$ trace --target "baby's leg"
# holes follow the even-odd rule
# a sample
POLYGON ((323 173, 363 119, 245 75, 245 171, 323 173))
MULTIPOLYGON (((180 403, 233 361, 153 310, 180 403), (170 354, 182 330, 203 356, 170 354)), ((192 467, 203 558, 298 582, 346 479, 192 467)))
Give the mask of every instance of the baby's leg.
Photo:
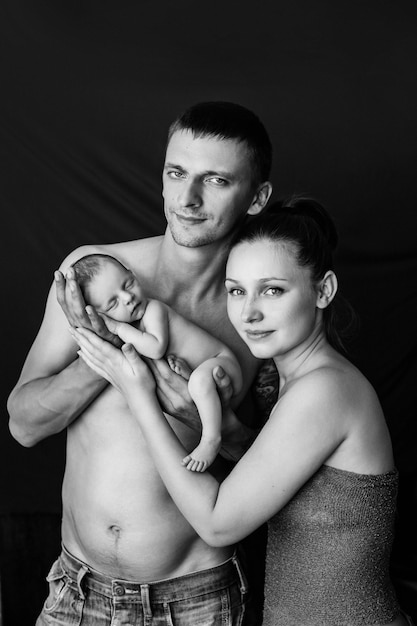
POLYGON ((192 372, 189 381, 188 386, 190 394, 198 409, 202 425, 202 433, 199 445, 188 455, 184 458, 182 462, 189 470, 201 472, 205 471, 214 460, 219 452, 221 445, 221 434, 222 408, 216 385, 213 376, 213 369, 220 364, 218 358, 213 358, 204 362, 192 372))
POLYGON ((185 360, 180 358, 175 355, 167 355, 167 361, 172 371, 176 373, 186 380, 190 378, 192 371, 188 364, 185 360))

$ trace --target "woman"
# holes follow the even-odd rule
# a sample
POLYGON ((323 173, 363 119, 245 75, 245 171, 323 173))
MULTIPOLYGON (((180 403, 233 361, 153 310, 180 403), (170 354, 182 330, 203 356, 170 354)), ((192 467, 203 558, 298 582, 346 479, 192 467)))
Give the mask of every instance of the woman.
POLYGON ((246 224, 233 243, 225 272, 229 319, 254 355, 261 359, 273 358, 279 374, 279 399, 255 442, 221 485, 210 474, 198 475, 185 471, 180 462, 186 452, 166 421, 155 398, 153 377, 130 345, 124 345, 122 353, 106 347, 88 331, 77 332, 81 355, 89 365, 119 389, 137 418, 162 479, 181 512, 206 542, 218 546, 236 543, 269 519, 269 534, 266 571, 264 626, 334 626, 381 625, 401 626, 412 622, 400 612, 388 572, 393 533, 398 477, 394 464, 389 433, 376 393, 364 376, 340 353, 341 343, 333 325, 333 306, 338 284, 331 257, 338 238, 329 214, 315 201, 297 200, 289 208, 275 205, 246 224))

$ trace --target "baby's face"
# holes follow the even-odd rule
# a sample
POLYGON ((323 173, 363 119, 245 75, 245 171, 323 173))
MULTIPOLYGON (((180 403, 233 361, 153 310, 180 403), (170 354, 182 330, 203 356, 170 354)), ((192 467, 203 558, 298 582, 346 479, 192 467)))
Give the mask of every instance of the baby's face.
POLYGON ((105 314, 117 321, 127 322, 131 323, 141 319, 145 311, 147 304, 147 300, 138 281, 132 272, 117 263, 111 261, 106 263, 100 273, 94 277, 88 286, 87 295, 88 303, 95 307, 97 311, 105 314))

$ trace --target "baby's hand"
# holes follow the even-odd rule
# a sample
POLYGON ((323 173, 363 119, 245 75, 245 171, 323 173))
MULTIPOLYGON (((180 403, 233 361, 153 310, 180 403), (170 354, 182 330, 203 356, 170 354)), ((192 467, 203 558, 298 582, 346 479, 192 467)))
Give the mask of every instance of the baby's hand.
POLYGON ((100 315, 104 321, 109 331, 118 336, 118 332, 122 323, 115 320, 111 318, 103 313, 100 313, 100 315))

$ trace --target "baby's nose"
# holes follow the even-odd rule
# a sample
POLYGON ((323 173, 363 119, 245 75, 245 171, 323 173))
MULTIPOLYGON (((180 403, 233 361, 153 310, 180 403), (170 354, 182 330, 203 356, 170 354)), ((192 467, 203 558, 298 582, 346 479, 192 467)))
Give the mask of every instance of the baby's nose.
POLYGON ((123 295, 123 300, 126 305, 132 304, 132 303, 134 300, 133 295, 129 292, 125 291, 123 295))

